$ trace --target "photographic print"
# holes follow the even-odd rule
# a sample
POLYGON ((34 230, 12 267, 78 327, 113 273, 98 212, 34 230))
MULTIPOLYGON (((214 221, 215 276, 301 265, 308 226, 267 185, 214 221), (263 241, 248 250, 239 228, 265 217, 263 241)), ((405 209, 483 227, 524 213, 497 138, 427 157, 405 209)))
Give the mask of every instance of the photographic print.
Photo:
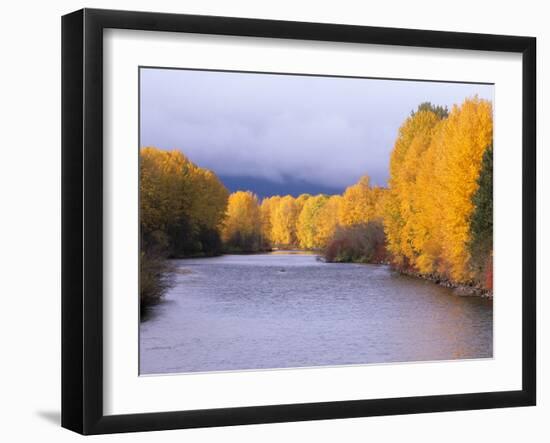
POLYGON ((493 84, 165 68, 142 66, 139 70, 140 244, 140 301, 139 366, 141 375, 296 368, 493 358, 493 84))

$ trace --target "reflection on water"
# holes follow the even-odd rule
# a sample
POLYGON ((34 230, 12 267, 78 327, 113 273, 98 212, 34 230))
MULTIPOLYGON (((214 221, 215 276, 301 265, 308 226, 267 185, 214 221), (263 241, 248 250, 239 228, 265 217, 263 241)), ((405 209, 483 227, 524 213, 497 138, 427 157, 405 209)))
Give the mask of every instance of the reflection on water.
POLYGON ((164 301, 153 307, 140 326, 140 370, 141 374, 276 368, 477 358, 492 357, 492 301, 475 297, 459 297, 450 290, 426 281, 394 274, 387 265, 327 264, 317 260, 314 255, 276 253, 252 255, 233 255, 204 259, 176 260, 175 286, 167 293, 164 301))

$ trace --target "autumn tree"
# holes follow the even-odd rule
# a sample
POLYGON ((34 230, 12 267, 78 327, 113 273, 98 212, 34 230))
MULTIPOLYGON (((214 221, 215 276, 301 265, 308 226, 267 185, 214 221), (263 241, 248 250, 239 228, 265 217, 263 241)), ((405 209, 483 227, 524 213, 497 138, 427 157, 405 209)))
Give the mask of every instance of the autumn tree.
POLYGON ((203 252, 220 253, 222 248, 220 232, 226 215, 225 208, 226 210, 228 199, 228 192, 217 176, 211 171, 194 165, 190 169, 189 174, 192 179, 193 198, 190 210, 190 216, 192 223, 196 226, 195 229, 197 236, 198 245, 203 252))
POLYGON ((229 196, 227 208, 227 214, 222 236, 227 249, 232 251, 247 252, 259 251, 262 247, 261 234, 261 222, 259 201, 256 195, 249 191, 237 191, 229 196))
POLYGON ((281 248, 289 248, 296 247, 297 243, 296 229, 296 225, 299 214, 299 206, 291 195, 288 195, 281 198, 274 210, 271 222, 272 222, 272 232, 271 232, 273 244, 281 248))
POLYGON ((442 234, 444 227, 441 222, 441 216, 445 208, 445 201, 439 190, 443 185, 445 178, 440 172, 441 159, 445 150, 444 139, 442 135, 445 121, 441 121, 430 143, 429 148, 422 153, 417 170, 414 184, 411 190, 413 197, 413 211, 410 215, 410 220, 408 224, 414 234, 410 237, 411 249, 415 253, 408 256, 408 260, 420 273, 427 274, 437 273, 447 275, 447 266, 443 256, 443 239, 442 234))
POLYGON ((262 241, 264 245, 264 247, 269 248, 273 244, 272 225, 272 221, 275 210, 278 206, 281 199, 281 196, 271 196, 273 197, 264 198, 260 206, 261 230, 262 241))
POLYGON ((470 222, 474 206, 474 195, 479 186, 478 182, 484 153, 492 141, 492 108, 490 102, 476 98, 466 99, 461 106, 454 106, 447 118, 428 109, 420 110, 407 119, 401 128, 390 159, 390 188, 386 205, 384 223, 388 241, 388 247, 397 265, 412 268, 426 274, 435 273, 457 282, 468 282, 473 278, 470 262, 470 222))
POLYGON ((339 221, 342 226, 350 226, 355 224, 366 223, 375 217, 376 196, 370 185, 370 179, 366 174, 355 184, 346 188, 339 205, 339 221))
POLYGON ((148 147, 140 150, 140 218, 142 241, 146 247, 149 243, 164 248, 170 256, 183 256, 196 253, 214 253, 219 252, 220 243, 219 232, 225 213, 229 193, 213 172, 196 166, 179 151, 166 151, 148 147))
POLYGON ((296 198, 295 199, 295 209, 298 215, 299 215, 303 208, 306 202, 312 197, 310 194, 304 193, 305 194, 301 194, 296 198))
POLYGON ((382 222, 385 214, 386 209, 386 203, 388 196, 388 189, 383 187, 376 186, 371 189, 373 204, 373 208, 372 219, 377 221, 382 222))
POLYGON ((320 208, 316 216, 316 237, 318 246, 323 248, 325 247, 339 225, 339 220, 338 216, 340 203, 343 197, 339 195, 331 195, 320 208))
POLYGON ((179 151, 163 151, 150 147, 141 149, 140 156, 140 221, 142 234, 146 236, 157 231, 166 231, 169 226, 181 223, 181 219, 188 215, 191 207, 192 194, 189 180, 186 173, 188 161, 179 151))
POLYGON ((474 208, 473 197, 478 187, 478 179, 482 164, 483 155, 488 146, 492 145, 493 129, 492 109, 491 102, 475 98, 465 101, 460 107, 455 106, 449 115, 448 122, 443 128, 443 133, 445 149, 441 156, 441 170, 444 177, 438 190, 445 204, 445 209, 441 216, 441 222, 445 228, 442 232, 442 243, 444 259, 449 265, 449 271, 452 279, 458 281, 468 281, 472 276, 470 270, 468 245, 470 238, 470 228, 469 223, 474 208))
POLYGON ((400 266, 407 266, 410 262, 414 262, 418 252, 415 248, 413 242, 416 235, 414 223, 414 218, 417 211, 418 197, 416 186, 416 178, 418 170, 422 165, 421 158, 429 146, 441 120, 439 116, 429 110, 419 110, 408 118, 400 128, 399 133, 390 157, 389 194, 386 201, 384 221, 388 244, 388 248, 393 255, 394 261, 400 266))
POLYGON ((296 234, 298 242, 301 248, 308 249, 319 248, 323 246, 319 228, 320 222, 319 217, 323 208, 330 198, 324 195, 317 195, 306 200, 297 220, 296 234))

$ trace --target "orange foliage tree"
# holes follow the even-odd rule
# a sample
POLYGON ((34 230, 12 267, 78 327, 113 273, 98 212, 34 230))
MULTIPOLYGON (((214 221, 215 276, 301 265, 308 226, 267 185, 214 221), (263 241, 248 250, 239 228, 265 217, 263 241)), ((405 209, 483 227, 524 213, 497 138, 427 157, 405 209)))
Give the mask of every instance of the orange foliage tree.
POLYGON ((469 249, 470 231, 470 220, 474 206, 472 200, 477 189, 483 155, 492 142, 493 124, 491 102, 476 97, 467 100, 460 106, 454 106, 447 118, 425 108, 408 118, 401 128, 391 156, 390 167, 389 193, 386 204, 384 223, 389 249, 398 265, 411 267, 425 274, 436 273, 455 282, 468 282, 472 280, 469 249))

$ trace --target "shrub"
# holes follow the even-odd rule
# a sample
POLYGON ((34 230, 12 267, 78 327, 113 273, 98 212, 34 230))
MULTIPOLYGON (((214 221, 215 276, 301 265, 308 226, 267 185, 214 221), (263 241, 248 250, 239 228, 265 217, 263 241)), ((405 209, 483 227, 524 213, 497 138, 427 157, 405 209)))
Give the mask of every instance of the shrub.
POLYGON ((324 257, 327 262, 348 262, 371 263, 381 263, 387 261, 387 254, 385 246, 385 236, 383 226, 379 221, 371 221, 365 224, 359 224, 343 227, 338 227, 324 250, 324 257))
POLYGON ((140 306, 141 310, 152 304, 157 302, 165 292, 171 285, 171 279, 170 266, 165 258, 161 254, 150 251, 141 251, 140 256, 140 306))
POLYGON ((231 238, 228 238, 225 244, 225 248, 226 252, 235 253, 248 253, 257 252, 262 250, 262 243, 261 236, 257 233, 249 233, 238 231, 232 233, 231 238))

